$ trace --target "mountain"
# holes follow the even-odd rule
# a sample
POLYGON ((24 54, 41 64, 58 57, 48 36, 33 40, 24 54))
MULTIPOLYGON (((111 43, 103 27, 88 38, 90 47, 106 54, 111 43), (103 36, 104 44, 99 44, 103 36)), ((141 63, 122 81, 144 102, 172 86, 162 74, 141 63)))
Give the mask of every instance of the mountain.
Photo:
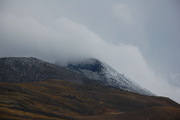
POLYGON ((61 67, 57 65, 40 60, 32 57, 8 57, 6 58, 0 58, 0 82, 21 83, 19 82, 36 82, 49 79, 59 79, 69 81, 76 83, 92 83, 103 84, 101 81, 93 80, 88 79, 88 78, 76 73, 71 71, 64 67, 61 67))
POLYGON ((129 79, 122 74, 119 73, 111 67, 105 63, 101 61, 94 59, 87 59, 82 61, 74 63, 71 63, 67 65, 67 68, 79 74, 84 75, 84 76, 89 78, 90 79, 99 80, 104 82, 108 84, 106 85, 113 86, 115 88, 129 91, 141 94, 148 95, 155 95, 146 89, 141 87, 140 85, 129 79))
POLYGON ((0 58, 0 82, 9 82, 13 83, 28 82, 36 82, 49 79, 59 79, 69 81, 76 83, 87 84, 98 84, 109 87, 114 88, 126 90, 133 92, 142 94, 147 95, 154 95, 154 94, 143 88, 141 86, 134 82, 128 79, 123 75, 119 73, 112 68, 106 64, 95 59, 90 59, 79 62, 72 64, 67 65, 69 66, 64 67, 60 66, 50 63, 31 57, 8 57, 6 58, 0 58))
POLYGON ((0 83, 0 119, 3 120, 148 120, 180 120, 180 105, 168 98, 155 96, 148 96, 127 91, 118 89, 110 89, 107 87, 95 84, 79 84, 61 80, 53 79, 55 80, 45 80, 40 82, 20 83, 0 83))
POLYGON ((90 59, 70 64, 65 67, 60 66, 30 57, 9 57, 7 58, 0 58, 0 119, 3 120, 43 120, 95 120, 93 119, 103 120, 107 119, 112 120, 142 120, 147 119, 151 120, 162 119, 180 120, 180 105, 168 98, 155 96, 151 93, 137 84, 128 79, 123 75, 117 72, 112 68, 106 64, 96 59, 90 59), (116 89, 110 89, 112 88, 118 88, 116 89))

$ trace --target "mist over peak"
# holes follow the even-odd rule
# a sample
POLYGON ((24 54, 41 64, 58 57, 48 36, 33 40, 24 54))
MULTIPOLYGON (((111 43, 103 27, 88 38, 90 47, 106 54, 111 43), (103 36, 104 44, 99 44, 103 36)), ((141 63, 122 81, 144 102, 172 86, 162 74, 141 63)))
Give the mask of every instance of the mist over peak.
POLYGON ((116 71, 121 72, 141 85, 158 95, 162 95, 171 97, 180 102, 178 95, 180 93, 179 84, 179 59, 180 57, 177 51, 179 51, 179 30, 180 26, 179 22, 180 18, 178 13, 179 8, 177 2, 173 1, 160 0, 158 1, 126 1, 122 0, 118 1, 114 0, 110 1, 82 1, 84 0, 70 2, 68 1, 51 1, 43 0, 37 1, 33 0, 29 1, 14 0, 16 1, 2 0, 0 4, 0 57, 31 57, 31 56, 53 63, 61 61, 57 63, 65 64, 70 61, 78 61, 79 59, 94 58, 103 61, 114 68, 116 71))

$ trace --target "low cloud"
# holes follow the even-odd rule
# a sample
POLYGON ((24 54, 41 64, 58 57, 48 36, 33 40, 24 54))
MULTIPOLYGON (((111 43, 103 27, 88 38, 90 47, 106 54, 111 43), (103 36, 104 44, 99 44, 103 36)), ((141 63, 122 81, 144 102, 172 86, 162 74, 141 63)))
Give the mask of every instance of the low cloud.
POLYGON ((180 88, 174 88, 164 81, 156 77, 152 70, 149 68, 138 47, 131 45, 127 45, 120 43, 116 45, 106 42, 93 32, 89 30, 86 26, 76 23, 65 17, 61 17, 55 21, 55 29, 49 27, 41 24, 31 16, 23 16, 7 15, 1 15, 0 24, 0 38, 1 42, 0 47, 0 57, 19 56, 31 56, 51 62, 54 62, 58 60, 64 63, 68 61, 80 59, 93 57, 101 60, 105 62, 114 68, 121 73, 140 84, 142 86, 148 89, 158 95, 170 96, 172 98, 180 102, 180 98, 176 97, 180 93, 180 88), (177 94, 173 95, 172 92, 177 94))

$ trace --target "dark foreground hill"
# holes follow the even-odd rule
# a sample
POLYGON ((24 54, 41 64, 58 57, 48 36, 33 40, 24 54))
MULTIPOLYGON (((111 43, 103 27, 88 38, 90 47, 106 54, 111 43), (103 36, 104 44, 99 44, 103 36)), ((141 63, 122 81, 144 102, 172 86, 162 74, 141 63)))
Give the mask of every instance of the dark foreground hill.
POLYGON ((62 120, 66 119, 69 120, 73 119, 86 120, 169 120, 180 120, 180 105, 168 98, 163 97, 151 96, 142 95, 122 90, 110 89, 99 85, 91 84, 78 84, 65 81, 61 80, 47 80, 42 82, 20 83, 0 83, 0 119, 3 120, 52 120, 62 120))

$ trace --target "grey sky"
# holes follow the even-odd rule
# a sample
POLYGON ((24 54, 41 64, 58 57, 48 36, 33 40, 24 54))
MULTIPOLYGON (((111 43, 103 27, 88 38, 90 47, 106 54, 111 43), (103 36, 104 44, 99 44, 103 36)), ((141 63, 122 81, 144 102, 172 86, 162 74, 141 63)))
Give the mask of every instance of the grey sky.
POLYGON ((52 62, 59 60, 63 63, 66 61, 79 59, 89 57, 94 57, 103 61, 115 68, 119 72, 124 74, 131 79, 158 95, 161 95, 169 97, 180 103, 180 97, 178 96, 180 93, 180 66, 179 62, 180 56, 179 52, 180 48, 180 2, 177 0, 100 0, 21 0, 0 0, 0 57, 17 56, 31 56, 52 62))

